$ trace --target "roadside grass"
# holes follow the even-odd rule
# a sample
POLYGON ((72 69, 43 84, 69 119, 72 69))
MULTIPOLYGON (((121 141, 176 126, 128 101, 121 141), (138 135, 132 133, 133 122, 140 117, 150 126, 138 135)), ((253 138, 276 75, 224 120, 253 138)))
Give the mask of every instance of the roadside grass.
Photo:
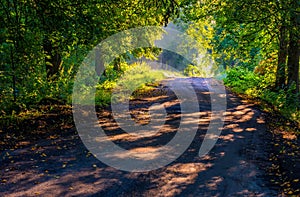
POLYGON ((179 73, 174 71, 167 70, 152 70, 150 66, 145 63, 134 63, 127 68, 122 75, 116 78, 110 79, 109 78, 102 82, 97 85, 96 93, 95 98, 95 104, 99 106, 106 106, 113 102, 121 102, 127 99, 134 99, 142 95, 150 94, 159 84, 159 82, 169 77, 173 77, 184 76, 179 73))
POLYGON ((292 121, 297 123, 299 125, 296 127, 300 127, 300 112, 299 95, 292 94, 295 88, 295 86, 285 90, 282 89, 277 91, 273 88, 275 81, 275 77, 273 73, 262 75, 257 74, 251 71, 246 68, 240 67, 235 68, 231 69, 226 72, 226 77, 224 80, 224 84, 230 88, 232 92, 242 95, 250 99, 255 100, 259 102, 259 106, 265 111, 275 114, 279 114, 286 118, 287 120, 292 121))

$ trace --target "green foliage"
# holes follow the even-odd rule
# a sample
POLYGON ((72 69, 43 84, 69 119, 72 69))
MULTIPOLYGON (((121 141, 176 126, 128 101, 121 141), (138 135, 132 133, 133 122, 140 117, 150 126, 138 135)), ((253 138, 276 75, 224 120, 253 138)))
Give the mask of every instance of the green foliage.
POLYGON ((102 106, 108 105, 112 100, 117 101, 115 100, 121 101, 127 98, 133 98, 146 90, 151 90, 151 85, 163 79, 164 79, 164 72, 159 70, 151 70, 151 67, 145 63, 134 63, 130 65, 126 63, 121 63, 120 67, 122 71, 122 75, 120 72, 116 72, 111 65, 107 67, 106 72, 106 77, 102 79, 102 80, 97 86, 95 101, 96 104, 102 106), (112 98, 114 91, 116 96, 112 98))
MULTIPOLYGON (((131 1, 104 2, 90 1, 80 1, 58 0, 54 2, 49 0, 41 1, 25 1, 12 0, 0 2, 0 9, 0 110, 0 114, 9 114, 25 110, 38 105, 40 101, 46 98, 51 98, 59 101, 63 103, 70 103, 74 75, 77 71, 78 67, 85 56, 94 46, 104 39, 116 33, 130 28, 142 26, 151 26, 160 25, 168 21, 178 10, 179 2, 170 1, 166 1, 162 4, 160 1, 156 1, 156 6, 146 1, 135 0, 131 1), (55 63, 55 56, 62 60, 55 63), (51 71, 51 76, 47 74, 51 71)), ((132 51, 132 55, 139 57, 145 57, 154 58, 160 52, 159 49, 148 48, 132 51)), ((120 70, 110 72, 110 79, 116 78, 124 71, 120 70)), ((153 38, 160 34, 154 34, 153 38)))
POLYGON ((212 49, 213 58, 219 67, 223 67, 226 71, 227 76, 224 81, 229 86, 231 86, 233 91, 246 94, 250 96, 262 99, 269 103, 278 111, 287 117, 299 121, 299 95, 295 94, 298 90, 290 85, 290 81, 294 82, 297 88, 299 76, 294 75, 299 72, 299 56, 296 36, 294 32, 299 32, 299 25, 297 25, 296 19, 299 15, 299 3, 290 0, 286 1, 278 1, 272 0, 268 1, 256 0, 252 1, 244 0, 237 1, 229 0, 220 0, 212 1, 205 0, 201 1, 195 1, 185 8, 181 17, 183 21, 206 21, 209 19, 215 22, 213 26, 214 30, 213 35, 209 44, 212 49))
POLYGON ((270 88, 274 86, 274 77, 275 73, 270 70, 264 71, 266 72, 264 75, 255 73, 251 71, 244 67, 236 67, 226 71, 227 76, 224 80, 225 85, 231 87, 233 91, 238 93, 245 94, 252 98, 258 98, 264 101, 272 106, 274 110, 280 113, 284 116, 299 123, 300 123, 300 115, 299 94, 295 94, 293 93, 296 88, 295 85, 290 88, 286 90, 282 89, 278 91, 275 91, 270 88))
POLYGON ((191 77, 195 77, 200 75, 200 71, 197 66, 191 65, 191 64, 187 66, 184 70, 184 74, 187 76, 191 77))
POLYGON ((183 16, 183 20, 179 20, 175 21, 177 26, 189 37, 185 37, 185 42, 179 45, 179 51, 185 51, 186 54, 189 54, 188 50, 192 47, 195 52, 192 56, 192 64, 196 67, 187 66, 185 70, 185 74, 189 76, 207 77, 211 77, 215 76, 219 74, 224 70, 223 65, 219 64, 215 61, 218 57, 218 52, 217 54, 216 48, 214 44, 214 39, 216 32, 216 25, 215 21, 213 17, 209 17, 191 21, 186 22, 183 16))
MULTIPOLYGON (((295 101, 294 86, 287 87, 275 87, 276 75, 276 69, 283 71, 283 81, 287 79, 289 85, 297 81, 293 71, 297 71, 297 64, 290 64, 298 58, 292 52, 297 50, 296 44, 285 56, 287 60, 282 68, 276 66, 280 52, 284 52, 281 41, 288 41, 286 48, 297 42, 292 39, 299 30, 296 19, 299 13, 299 8, 296 1, 258 0, 251 1, 247 0, 236 1, 230 0, 202 1, 177 1, 171 0, 150 2, 142 0, 128 0, 112 2, 99 2, 90 0, 73 2, 68 0, 46 1, 25 1, 12 0, 1 2, 0 7, 0 79, 0 114, 16 113, 36 106, 44 99, 50 98, 63 103, 70 103, 74 76, 81 62, 87 53, 97 44, 108 37, 118 32, 134 27, 166 24, 169 19, 179 16, 174 22, 180 29, 192 38, 185 43, 174 47, 185 54, 189 53, 188 49, 193 46, 200 56, 193 57, 194 61, 186 63, 182 57, 173 58, 173 62, 178 62, 180 68, 188 65, 184 71, 184 75, 207 77, 213 76, 218 72, 228 69, 225 83, 230 86, 236 91, 261 98, 274 105, 284 113, 298 118, 295 101), (55 64, 54 57, 61 60, 55 64), (53 74, 49 76, 49 69, 53 74)), ((96 101, 99 105, 109 103, 111 99, 111 91, 119 86, 131 92, 133 87, 138 89, 162 77, 161 73, 152 72, 144 65, 137 71, 131 70, 140 66, 128 65, 124 63, 130 59, 145 57, 153 60, 161 53, 161 49, 150 47, 125 52, 111 65, 107 66, 105 75, 101 80, 97 88, 96 101)), ((135 42, 140 42, 138 38, 127 37, 117 48, 124 46, 130 46, 135 42)), ((151 35, 147 35, 150 44, 161 36, 161 32, 156 32, 151 35)), ((116 49, 109 45, 104 50, 111 55, 116 49)))
POLYGON ((255 89, 260 85, 261 81, 260 77, 253 72, 249 71, 247 68, 240 66, 241 67, 237 67, 230 69, 226 72, 227 74, 226 78, 224 79, 224 83, 229 86, 233 87, 233 90, 239 93, 243 93, 248 91, 251 90, 255 89))

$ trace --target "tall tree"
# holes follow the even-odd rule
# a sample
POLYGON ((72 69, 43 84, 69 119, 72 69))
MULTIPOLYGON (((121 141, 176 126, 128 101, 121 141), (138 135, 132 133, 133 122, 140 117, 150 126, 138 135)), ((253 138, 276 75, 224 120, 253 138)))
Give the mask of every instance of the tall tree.
POLYGON ((238 46, 233 49, 240 51, 242 55, 240 57, 244 59, 248 56, 249 60, 253 58, 251 54, 256 49, 267 56, 277 50, 277 61, 276 82, 275 84, 277 88, 282 88, 287 85, 295 84, 297 88, 295 92, 299 92, 299 6, 299 1, 289 0, 285 1, 277 0, 244 0, 238 1, 228 0, 204 1, 195 1, 192 7, 188 5, 186 13, 193 16, 190 18, 196 18, 212 16, 216 19, 217 24, 223 35, 223 41, 229 36, 234 37, 238 44, 238 46), (200 9, 204 7, 211 11, 205 14, 194 10, 200 7, 200 9))
MULTIPOLYGON (((83 58, 85 54, 102 40, 118 32, 134 27, 152 25, 161 25, 167 22, 171 16, 175 14, 179 4, 177 0, 171 0, 157 1, 153 4, 143 0, 123 0, 115 1, 81 0, 77 1, 63 0, 51 1, 47 0, 43 1, 33 0, 9 0, 0 2, 0 52, 0 70, 1 82, 0 86, 1 96, 1 105, 5 107, 15 98, 23 107, 26 103, 35 102, 46 96, 51 94, 51 91, 57 91, 54 96, 60 97, 62 95, 61 84, 61 77, 68 77, 68 80, 63 79, 64 83, 72 84, 72 78, 76 72, 77 61, 83 58), (65 71, 67 75, 61 76, 65 71)), ((145 49, 134 52, 136 55, 151 53, 151 49, 145 49)))
POLYGON ((300 44, 300 38, 299 34, 300 30, 300 2, 298 1, 292 1, 291 4, 290 11, 289 9, 290 15, 290 19, 289 38, 288 59, 288 84, 289 86, 293 84, 296 85, 296 89, 295 89, 294 93, 299 93, 299 62, 300 48, 299 50, 300 44))

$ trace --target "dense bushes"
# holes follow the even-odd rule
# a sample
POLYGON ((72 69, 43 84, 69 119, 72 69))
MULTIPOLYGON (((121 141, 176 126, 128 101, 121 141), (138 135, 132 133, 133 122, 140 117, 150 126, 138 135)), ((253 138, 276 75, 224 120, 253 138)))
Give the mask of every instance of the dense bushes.
POLYGON ((187 66, 184 70, 184 74, 187 76, 193 77, 198 76, 200 75, 200 71, 198 67, 190 64, 190 65, 187 66))
POLYGON ((274 87, 274 73, 270 72, 267 72, 263 74, 256 73, 244 67, 235 67, 226 71, 227 76, 224 80, 225 85, 231 87, 232 91, 238 93, 245 94, 250 97, 254 98, 258 98, 266 102, 275 111, 280 113, 284 116, 299 123, 300 123, 300 114, 299 95, 293 94, 293 90, 297 87, 293 86, 289 88, 277 90, 274 87))
MULTIPOLYGON (((96 104, 102 106, 108 105, 111 101, 113 91, 116 92, 118 99, 122 100, 126 97, 132 98, 136 96, 142 91, 146 91, 151 89, 149 85, 163 79, 164 75, 163 71, 156 70, 152 70, 150 66, 145 63, 134 63, 130 65, 126 63, 120 64, 120 68, 123 72, 117 72, 114 70, 112 65, 108 66, 106 69, 105 75, 102 80, 97 86, 95 101, 96 104)), ((113 99, 117 99, 115 96, 113 99)))

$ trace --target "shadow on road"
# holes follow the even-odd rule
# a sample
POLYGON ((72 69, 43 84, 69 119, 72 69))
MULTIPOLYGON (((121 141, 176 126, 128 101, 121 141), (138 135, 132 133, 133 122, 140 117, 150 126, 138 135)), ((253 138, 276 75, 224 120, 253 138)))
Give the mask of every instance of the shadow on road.
MULTIPOLYGON (((266 130, 261 112, 227 91, 227 108, 224 126, 215 146, 208 154, 200 158, 198 153, 211 120, 211 112, 210 93, 203 80, 194 78, 192 82, 198 97, 200 110, 197 115, 199 119, 191 119, 198 122, 198 129, 193 141, 185 152, 178 158, 167 166, 148 172, 126 172, 115 169, 104 164, 95 158, 85 147, 74 128, 68 129, 63 135, 57 130, 58 135, 52 138, 40 140, 21 149, 11 150, 6 150, 2 152, 0 168, 1 172, 0 196, 34 196, 38 195, 45 196, 274 196, 278 194, 270 188, 264 178, 264 171, 260 169, 258 164, 264 161, 267 156, 265 151, 263 138, 266 130)), ((165 107, 167 116, 163 127, 159 129, 153 128, 154 132, 149 135, 135 135, 124 132, 114 120, 110 109, 102 109, 97 112, 100 124, 111 141, 125 149, 140 153, 140 157, 146 160, 158 157, 160 153, 157 149, 167 144, 175 135, 182 119, 180 105, 177 97, 168 88, 163 86, 156 90, 160 93, 130 101, 131 116, 137 123, 147 125, 150 121, 149 106, 155 103, 160 103, 165 107)), ((131 155, 112 155, 116 157, 127 157, 131 155)), ((99 143, 108 138, 98 138, 99 143)))

